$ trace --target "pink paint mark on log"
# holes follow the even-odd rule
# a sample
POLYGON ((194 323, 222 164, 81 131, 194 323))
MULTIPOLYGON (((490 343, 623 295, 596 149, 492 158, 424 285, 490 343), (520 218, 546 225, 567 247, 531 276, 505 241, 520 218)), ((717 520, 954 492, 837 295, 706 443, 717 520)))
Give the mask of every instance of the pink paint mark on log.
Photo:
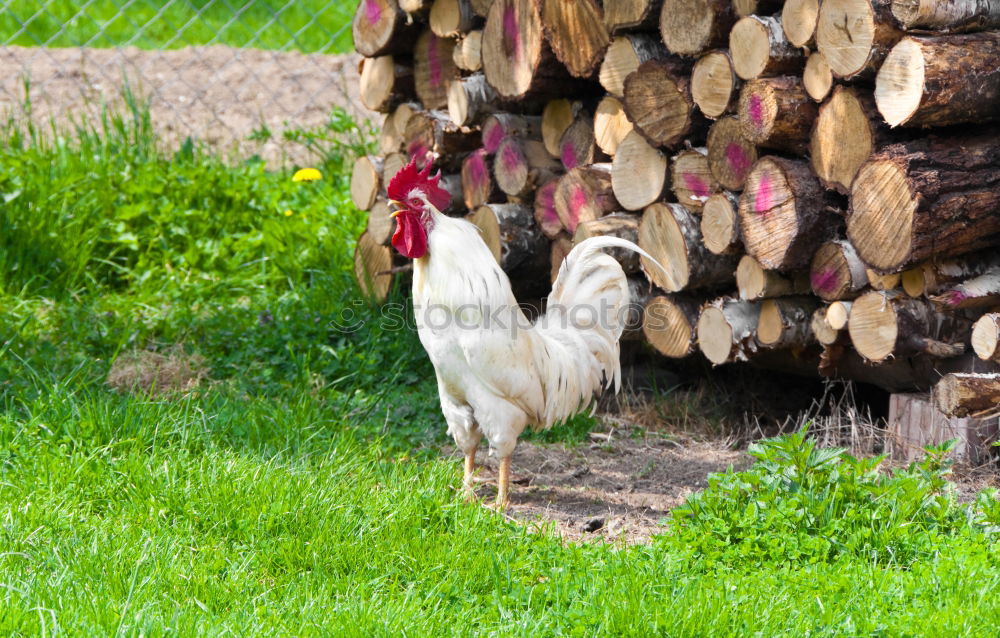
POLYGON ((567 170, 571 170, 577 166, 577 159, 574 146, 571 141, 563 144, 561 151, 561 157, 563 165, 567 170))
POLYGON ((422 168, 431 163, 432 159, 430 149, 420 141, 413 141, 407 148, 408 155, 415 160, 418 167, 422 168))
POLYGON ((830 293, 835 291, 838 283, 837 271, 834 269, 826 269, 811 273, 810 277, 812 289, 818 293, 830 293))
POLYGON ((687 190, 691 191, 696 197, 705 198, 710 195, 709 185, 699 177, 689 173, 685 173, 683 176, 683 181, 687 190))
POLYGON ((761 216, 765 215, 769 212, 773 205, 772 199, 773 199, 772 187, 770 179, 767 175, 764 175, 759 182, 754 199, 754 208, 756 213, 761 216))
POLYGON ((764 115, 763 110, 763 105, 761 99, 758 95, 753 95, 750 97, 749 108, 751 121, 756 128, 761 128, 763 124, 763 119, 764 115))
POLYGON ((378 23, 382 16, 382 9, 376 0, 365 0, 364 5, 364 15, 370 25, 373 26, 378 23))
POLYGON ((513 144, 509 144, 502 149, 501 158, 504 168, 508 172, 512 172, 519 168, 524 162, 524 157, 517 145, 513 144))
POLYGON ((485 151, 481 149, 471 155, 468 162, 468 169, 471 181, 480 189, 486 186, 488 182, 487 168, 485 159, 486 155, 485 151))
POLYGON ((960 305, 970 297, 960 290, 953 290, 945 293, 944 297, 947 305, 954 307, 956 307, 960 305))
POLYGON ((442 81, 442 66, 440 58, 440 51, 439 38, 432 36, 429 41, 428 48, 429 82, 432 88, 440 88, 442 81))
POLYGON ((519 58, 521 49, 521 37, 515 8, 513 4, 505 8, 502 20, 502 27, 505 47, 508 54, 512 56, 516 62, 519 58))
POLYGON ((500 124, 493 124, 486 129, 483 134, 483 142, 485 151, 490 154, 496 153, 505 136, 505 132, 500 124))
POLYGON ((732 142, 727 145, 725 152, 725 156, 730 168, 737 180, 742 181, 750 167, 750 159, 746 151, 737 143, 732 142))
POLYGON ((570 207, 572 214, 571 222, 572 228, 568 229, 574 233, 582 210, 588 205, 589 199, 583 187, 577 184, 572 188, 570 196, 570 207))
POLYGON ((552 224, 558 226, 562 226, 555 205, 555 192, 558 182, 554 180, 546 184, 536 192, 536 208, 541 209, 543 221, 548 224, 552 224))

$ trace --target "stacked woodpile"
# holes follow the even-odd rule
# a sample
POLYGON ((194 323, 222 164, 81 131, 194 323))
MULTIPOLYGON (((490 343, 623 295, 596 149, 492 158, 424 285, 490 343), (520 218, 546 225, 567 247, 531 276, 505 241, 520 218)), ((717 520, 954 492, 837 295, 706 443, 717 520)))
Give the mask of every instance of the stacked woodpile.
POLYGON ((947 372, 996 372, 1000 352, 1000 130, 987 125, 1000 117, 1000 3, 952 0, 361 0, 354 23, 355 46, 364 56, 361 93, 367 107, 386 113, 379 142, 381 155, 359 159, 351 182, 355 204, 371 213, 369 226, 358 242, 357 269, 363 288, 384 299, 396 265, 387 244, 393 229, 383 187, 409 158, 438 167, 454 196, 453 215, 465 215, 478 226, 516 287, 547 285, 574 241, 605 233, 634 240, 665 267, 666 274, 630 254, 617 255, 646 308, 642 331, 651 347, 667 358, 702 354, 715 364, 749 360, 877 383, 891 389, 927 387, 947 372))

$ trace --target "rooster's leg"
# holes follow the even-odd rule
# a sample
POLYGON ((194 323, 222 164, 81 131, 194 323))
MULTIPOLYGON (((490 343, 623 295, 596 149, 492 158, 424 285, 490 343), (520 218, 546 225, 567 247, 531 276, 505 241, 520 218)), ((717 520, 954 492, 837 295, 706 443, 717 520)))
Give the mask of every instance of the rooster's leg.
POLYGON ((498 490, 496 502, 497 508, 501 511, 505 511, 509 503, 509 489, 510 479, 511 455, 500 459, 498 481, 498 490))
POLYGON ((463 491, 466 501, 471 502, 476 498, 473 488, 473 477, 475 470, 475 465, 476 447, 465 453, 463 487, 463 491))

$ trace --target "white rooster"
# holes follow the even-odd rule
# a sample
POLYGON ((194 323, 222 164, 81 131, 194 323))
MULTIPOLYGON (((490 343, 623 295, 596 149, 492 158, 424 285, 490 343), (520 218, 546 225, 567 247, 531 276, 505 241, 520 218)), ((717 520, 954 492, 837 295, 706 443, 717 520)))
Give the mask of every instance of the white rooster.
POLYGON ((522 314, 507 278, 473 224, 441 213, 451 198, 427 169, 419 172, 412 162, 392 179, 387 194, 399 210, 393 214, 398 224, 391 243, 403 255, 413 259, 413 301, 419 337, 436 371, 441 407, 451 436, 465 455, 464 489, 471 498, 475 455, 483 435, 499 459, 497 507, 504 510, 509 502, 510 460, 520 434, 529 425, 542 429, 571 417, 592 404, 597 394, 614 382, 616 393, 620 383, 619 339, 629 299, 627 280, 618 262, 600 250, 611 247, 623 247, 641 252, 633 243, 615 238, 591 238, 577 245, 564 260, 548 300, 546 313, 533 324, 522 314))

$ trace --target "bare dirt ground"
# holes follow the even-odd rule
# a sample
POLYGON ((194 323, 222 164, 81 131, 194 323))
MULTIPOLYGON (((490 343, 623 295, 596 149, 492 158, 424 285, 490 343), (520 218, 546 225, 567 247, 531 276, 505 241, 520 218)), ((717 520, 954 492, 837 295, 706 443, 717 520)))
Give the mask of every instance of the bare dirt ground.
POLYGON ((147 51, 134 48, 116 49, 65 49, 0 47, 0 115, 24 119, 25 79, 30 81, 31 107, 34 123, 47 126, 52 121, 63 130, 71 130, 75 123, 97 123, 104 104, 120 111, 125 81, 140 96, 149 100, 152 122, 166 149, 175 149, 188 135, 228 157, 243 158, 258 154, 273 166, 283 163, 306 164, 310 159, 299 145, 283 142, 281 135, 286 128, 313 128, 323 124, 334 105, 343 107, 359 121, 366 121, 372 114, 359 105, 357 55, 318 55, 213 46, 167 51, 147 51), (247 138, 264 124, 274 133, 270 142, 251 141, 247 138))

